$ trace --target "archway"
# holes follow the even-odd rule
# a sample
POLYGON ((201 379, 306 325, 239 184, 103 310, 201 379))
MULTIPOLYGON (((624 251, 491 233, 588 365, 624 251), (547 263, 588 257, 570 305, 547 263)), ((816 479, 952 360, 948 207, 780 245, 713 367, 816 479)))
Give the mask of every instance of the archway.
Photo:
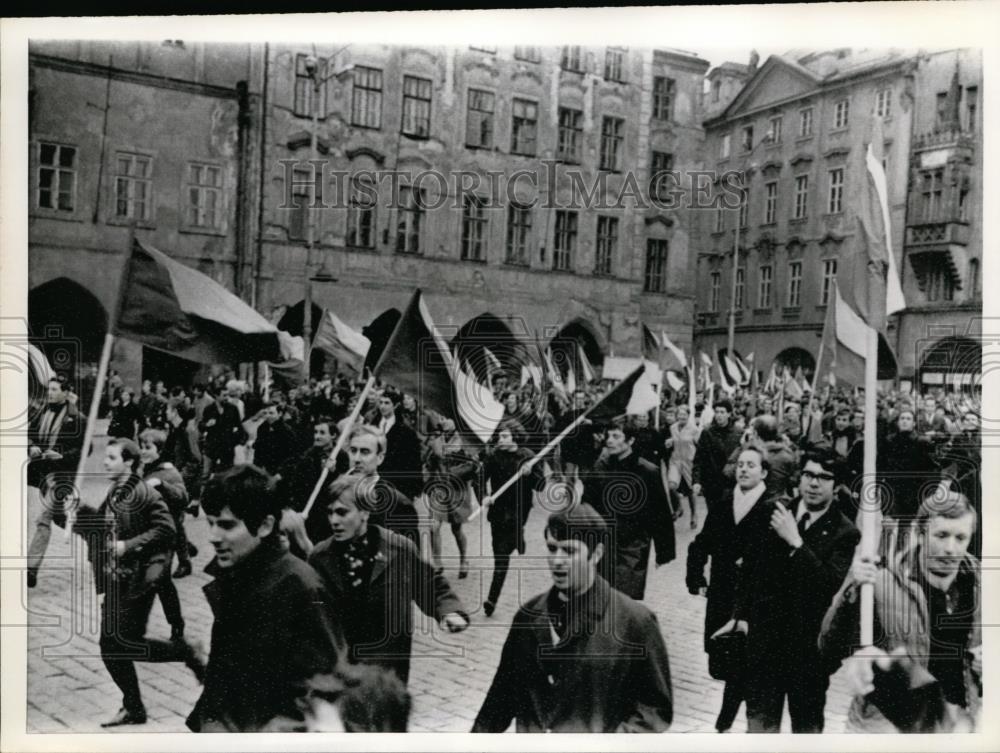
POLYGON ((980 382, 982 363, 982 351, 980 342, 964 337, 946 337, 931 343, 923 344, 918 354, 918 364, 917 381, 919 390, 943 389, 947 391, 972 391, 980 389, 980 382))
POLYGON ((78 364, 95 364, 99 361, 104 338, 108 328, 108 314, 101 302, 88 290, 78 283, 68 278, 60 277, 40 285, 30 291, 28 301, 28 315, 29 337, 44 353, 55 370, 70 377, 74 377, 78 364))
POLYGON ((524 347, 515 337, 507 324, 491 313, 484 313, 466 322, 451 340, 451 349, 460 363, 468 363, 478 380, 485 383, 489 372, 489 363, 487 350, 499 361, 502 372, 510 378, 520 374, 520 367, 524 360, 524 347))
MULTIPOLYGON (((288 308, 277 324, 278 329, 284 331, 293 336, 303 336, 304 301, 300 301, 288 308)), ((323 375, 326 364, 326 352, 319 350, 312 350, 310 360, 310 376, 317 376, 323 375)), ((323 313, 323 309, 314 303, 311 307, 311 342, 315 337, 316 330, 323 313)))
POLYGON ((584 319, 575 319, 564 326, 549 343, 552 352, 553 362, 564 376, 572 368, 579 384, 583 375, 584 365, 580 362, 579 348, 581 348, 590 366, 595 370, 603 365, 604 356, 593 326, 584 319))
POLYGON ((801 368, 805 379, 811 382, 815 369, 815 357, 805 349, 795 347, 791 347, 783 350, 774 358, 774 368, 776 373, 780 376, 784 368, 788 368, 790 372, 794 375, 797 369, 801 368))

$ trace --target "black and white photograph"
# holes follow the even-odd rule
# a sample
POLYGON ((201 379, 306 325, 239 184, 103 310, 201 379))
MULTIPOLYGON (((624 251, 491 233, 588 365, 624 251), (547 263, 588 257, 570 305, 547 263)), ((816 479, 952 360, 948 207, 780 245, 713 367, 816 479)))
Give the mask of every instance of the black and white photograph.
POLYGON ((995 750, 999 725, 988 713, 997 621, 988 486, 993 422, 987 376, 1000 336, 990 312, 991 160, 999 8, 989 3, 915 3, 801 6, 679 7, 161 18, 3 20, 1 364, 5 750, 232 747, 207 732, 265 733, 237 746, 318 750, 364 744, 480 750, 547 749, 539 733, 590 733, 554 744, 615 749, 618 733, 679 733, 682 748, 815 750, 820 732, 854 749, 903 749, 921 736, 946 733, 950 749, 995 750), (773 743, 721 736, 777 732, 773 743), (297 733, 368 733, 352 738, 297 733))

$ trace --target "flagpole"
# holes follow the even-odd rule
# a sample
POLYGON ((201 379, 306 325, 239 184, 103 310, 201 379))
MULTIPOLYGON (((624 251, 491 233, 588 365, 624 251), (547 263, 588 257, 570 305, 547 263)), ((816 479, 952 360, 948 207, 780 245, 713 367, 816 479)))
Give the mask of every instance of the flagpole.
MULTIPOLYGON (((878 331, 868 325, 866 341, 865 382, 865 408, 863 474, 864 481, 860 512, 862 537, 860 546, 862 555, 874 559, 877 553, 878 541, 878 518, 880 511, 880 495, 875 476, 876 470, 876 400, 878 357, 878 331)), ((873 646, 874 586, 871 582, 861 586, 860 621, 861 647, 873 646)), ((877 283, 869 279, 869 300, 872 305, 878 305, 877 283)))
MULTIPOLYGON (((810 400, 815 397, 819 379, 822 354, 824 350, 826 340, 827 328, 825 319, 821 334, 821 340, 818 353, 815 362, 815 370, 810 393, 810 400)), ((827 305, 836 307, 837 295, 836 281, 834 278, 832 286, 831 295, 827 305)))
POLYGON ((82 501, 82 492, 81 485, 86 463, 91 451, 99 411, 100 399, 104 390, 115 338, 114 334, 120 315, 124 297, 123 293, 127 280, 136 239, 136 224, 134 219, 130 224, 124 265, 120 277, 116 301, 104 340, 98 368, 98 372, 87 420, 80 457, 77 466, 71 493, 76 498, 71 500, 66 512, 65 540, 70 540, 75 523, 77 508, 82 501))
POLYGON ((346 438, 350 433, 364 405, 365 401, 375 382, 375 375, 371 374, 358 398, 355 406, 338 438, 332 453, 322 468, 320 476, 302 512, 302 517, 307 518, 329 474, 330 470, 336 468, 336 460, 343 448, 346 438))

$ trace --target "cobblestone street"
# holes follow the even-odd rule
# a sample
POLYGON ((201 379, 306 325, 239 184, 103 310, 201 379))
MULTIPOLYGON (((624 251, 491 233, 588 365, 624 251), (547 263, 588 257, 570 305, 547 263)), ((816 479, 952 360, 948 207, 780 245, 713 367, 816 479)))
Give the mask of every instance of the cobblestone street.
MULTIPOLYGON (((468 579, 457 580, 457 553, 450 532, 445 531, 445 553, 455 559, 446 565, 446 574, 471 614, 472 623, 466 632, 452 636, 418 613, 410 686, 415 701, 409 730, 417 732, 468 732, 492 679, 517 604, 549 586, 542 536, 545 515, 537 508, 532 512, 527 531, 528 555, 515 559, 497 613, 487 619, 480 608, 492 575, 488 523, 481 517, 466 527, 473 564, 468 579)), ((120 695, 101 663, 98 646, 98 611, 90 572, 81 550, 65 540, 62 530, 54 527, 50 548, 36 588, 27 592, 29 614, 27 712, 28 732, 100 732, 100 723, 112 716, 120 705, 120 695)), ((684 583, 684 560, 691 535, 686 515, 677 525, 679 559, 650 573, 646 602, 659 618, 669 651, 674 699, 673 732, 711 732, 721 703, 722 684, 709 678, 701 641, 705 599, 688 595, 684 583)), ((147 726, 118 728, 130 732, 186 732, 184 721, 200 692, 200 686, 182 664, 141 664, 136 664, 149 717, 147 726)), ((201 571, 211 558, 204 515, 186 521, 189 536, 199 549, 193 576, 176 581, 189 636, 208 645, 212 618, 201 589, 210 579, 201 571)), ((849 699, 840 672, 833 678, 827 704, 827 732, 841 732, 849 699)), ((159 605, 155 605, 150 621, 148 634, 166 638, 170 632, 159 605)), ((85 486, 85 499, 95 505, 106 485, 96 477, 85 486)), ((30 534, 40 506, 36 495, 31 495, 28 516, 30 534)), ((94 471, 103 449, 104 437, 98 439, 91 461, 94 471)), ((740 711, 733 732, 745 731, 744 711, 740 711)), ((783 729, 788 730, 787 712, 783 729)))

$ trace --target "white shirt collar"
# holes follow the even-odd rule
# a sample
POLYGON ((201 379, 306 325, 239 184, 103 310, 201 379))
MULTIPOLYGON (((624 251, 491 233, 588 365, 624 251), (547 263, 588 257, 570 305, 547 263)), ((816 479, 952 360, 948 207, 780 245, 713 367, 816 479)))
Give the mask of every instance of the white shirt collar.
POLYGON ((756 486, 745 492, 737 485, 734 489, 733 513, 735 522, 739 524, 742 520, 750 511, 764 493, 766 486, 762 480, 756 486))

